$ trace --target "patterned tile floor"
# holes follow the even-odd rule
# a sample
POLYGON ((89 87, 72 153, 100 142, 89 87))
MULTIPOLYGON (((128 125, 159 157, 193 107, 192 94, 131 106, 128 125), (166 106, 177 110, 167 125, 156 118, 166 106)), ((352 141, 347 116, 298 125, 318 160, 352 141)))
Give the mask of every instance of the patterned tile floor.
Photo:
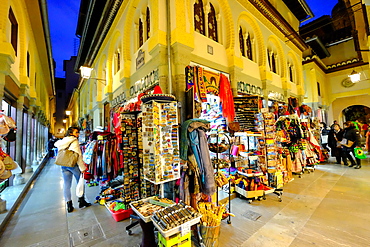
MULTIPOLYGON (((370 185, 370 159, 363 160, 363 167, 359 170, 331 163, 317 166, 315 172, 309 174, 305 173, 301 178, 295 177, 295 180, 285 186, 281 203, 276 195, 272 194, 266 196, 266 200, 248 202, 242 198, 236 198, 232 200, 232 211, 236 216, 229 225, 226 221, 222 221, 219 247, 254 246, 354 246, 370 246, 370 185)), ((12 247, 27 246, 119 246, 129 247, 139 246, 142 235, 140 226, 132 228, 133 235, 128 236, 125 231, 125 227, 130 223, 129 219, 119 222, 115 221, 105 207, 95 204, 88 208, 81 209, 77 208, 73 213, 66 213, 63 197, 60 167, 54 165, 51 159, 28 192, 21 205, 12 218, 0 239, 0 246, 12 247)), ((99 187, 86 187, 87 198, 92 202, 99 191, 99 187)), ((74 195, 73 199, 77 207, 77 199, 74 195)))

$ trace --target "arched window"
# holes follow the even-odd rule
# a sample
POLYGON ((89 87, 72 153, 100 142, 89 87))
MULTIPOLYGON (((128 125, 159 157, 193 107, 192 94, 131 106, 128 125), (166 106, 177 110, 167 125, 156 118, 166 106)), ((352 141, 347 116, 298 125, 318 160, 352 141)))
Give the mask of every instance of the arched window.
POLYGON ((276 72, 276 61, 275 56, 273 53, 271 56, 271 69, 275 74, 276 72))
POLYGON ((195 0, 194 7, 194 25, 195 31, 196 31, 204 35, 205 35, 205 26, 204 17, 203 4, 202 0, 195 0))
POLYGON ((272 51, 268 50, 268 60, 270 68, 270 72, 271 71, 275 73, 277 73, 276 55, 274 52, 275 51, 272 51))
POLYGON ((288 64, 289 72, 289 80, 292 82, 294 82, 293 67, 293 65, 292 64, 288 64))
POLYGON ((143 44, 143 24, 141 18, 139 20, 139 46, 140 48, 143 44))
POLYGON ((150 12, 149 7, 147 7, 146 12, 146 36, 148 40, 150 36, 150 12))
POLYGON ((253 60, 253 54, 252 45, 251 36, 248 32, 246 40, 246 51, 248 59, 253 60))
POLYGON ((218 41, 217 34, 217 26, 216 13, 214 8, 212 4, 210 2, 210 12, 208 14, 208 37, 217 42, 218 41))
POLYGON ((239 29, 239 39, 240 49, 242 56, 245 56, 245 52, 244 39, 243 31, 241 27, 239 29))
POLYGON ((114 57, 114 73, 117 73, 120 69, 121 62, 120 59, 121 59, 120 56, 120 52, 121 51, 117 50, 114 57))

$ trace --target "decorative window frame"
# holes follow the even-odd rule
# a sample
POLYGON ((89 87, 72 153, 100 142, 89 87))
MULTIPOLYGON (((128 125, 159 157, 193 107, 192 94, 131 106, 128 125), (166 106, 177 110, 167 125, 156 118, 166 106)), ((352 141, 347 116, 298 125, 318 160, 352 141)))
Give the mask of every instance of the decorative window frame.
POLYGON ((267 60, 270 71, 276 74, 281 75, 281 65, 279 62, 279 56, 276 47, 269 45, 267 49, 267 60))
POLYGON ((135 38, 136 50, 139 50, 146 41, 150 39, 151 35, 152 29, 151 11, 148 3, 142 5, 142 8, 139 8, 138 12, 135 15, 135 20, 134 24, 135 30, 135 38), (142 26, 141 29, 141 33, 140 33, 140 22, 142 26), (140 42, 140 38, 142 38, 142 45, 140 42), (147 17, 148 12, 149 14, 149 20, 147 17))
MULTIPOLYGON (((211 4, 210 6, 211 3, 215 11, 216 23, 217 28, 216 32, 217 40, 213 40, 218 43, 223 44, 223 36, 222 27, 223 25, 221 15, 222 17, 221 9, 218 1, 214 0, 202 0, 203 5, 204 21, 204 34, 200 33, 201 34, 211 39, 209 33, 208 28, 208 16, 211 10, 211 4)), ((191 7, 192 11, 193 25, 194 31, 197 32, 195 29, 195 25, 194 18, 195 18, 194 13, 194 5, 197 0, 193 0, 192 3, 191 7)))
POLYGON ((16 57, 17 55, 19 37, 18 39, 19 33, 19 27, 18 22, 12 8, 11 7, 9 8, 8 19, 10 23, 10 42, 15 52, 16 57))
POLYGON ((240 48, 240 44, 239 33, 240 29, 242 29, 243 38, 244 54, 244 56, 241 50, 239 49, 239 51, 242 57, 243 57, 250 60, 250 61, 257 62, 257 52, 256 41, 254 32, 252 28, 247 22, 243 21, 241 21, 238 26, 238 38, 239 48, 240 48), (251 44, 250 43, 251 52, 249 56, 248 54, 248 48, 247 39, 249 36, 251 44))

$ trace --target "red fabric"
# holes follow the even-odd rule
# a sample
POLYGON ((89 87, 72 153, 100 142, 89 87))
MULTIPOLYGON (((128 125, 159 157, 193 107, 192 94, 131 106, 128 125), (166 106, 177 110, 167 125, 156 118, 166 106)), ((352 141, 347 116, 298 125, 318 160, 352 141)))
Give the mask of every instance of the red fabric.
POLYGON ((226 118, 229 123, 234 121, 235 116, 235 112, 233 96, 229 81, 227 77, 225 75, 221 73, 220 76, 220 81, 219 88, 220 86, 219 94, 222 107, 223 116, 226 118))

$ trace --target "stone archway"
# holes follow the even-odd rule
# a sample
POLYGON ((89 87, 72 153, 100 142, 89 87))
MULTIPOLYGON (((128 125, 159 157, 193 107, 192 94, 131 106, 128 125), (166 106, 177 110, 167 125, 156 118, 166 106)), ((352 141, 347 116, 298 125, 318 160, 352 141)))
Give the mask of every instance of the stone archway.
POLYGON ((362 105, 353 105, 344 109, 342 112, 344 116, 346 121, 354 121, 358 120, 361 122, 369 122, 370 118, 370 108, 366 106, 362 105))
POLYGON ((370 108, 370 95, 367 95, 363 94, 365 95, 361 95, 346 97, 336 98, 332 103, 332 112, 331 116, 332 118, 330 122, 334 120, 338 120, 340 124, 344 124, 342 122, 346 120, 343 114, 343 111, 347 108, 351 106, 357 105, 361 105, 370 108))

